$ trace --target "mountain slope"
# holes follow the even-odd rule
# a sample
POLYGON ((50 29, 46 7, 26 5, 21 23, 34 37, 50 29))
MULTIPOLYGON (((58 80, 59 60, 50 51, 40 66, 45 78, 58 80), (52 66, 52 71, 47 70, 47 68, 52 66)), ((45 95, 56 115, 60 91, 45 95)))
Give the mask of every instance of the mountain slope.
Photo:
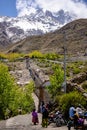
POLYGON ((80 20, 76 20, 70 23, 69 23, 60 29, 55 31, 55 32, 48 33, 43 35, 35 36, 31 36, 26 38, 20 42, 17 43, 12 46, 12 45, 8 48, 11 48, 7 51, 9 52, 19 52, 28 53, 34 50, 38 50, 44 53, 48 52, 52 52, 63 53, 64 49, 63 51, 63 46, 65 45, 67 49, 67 53, 70 54, 86 54, 87 48, 87 19, 78 19, 80 20))

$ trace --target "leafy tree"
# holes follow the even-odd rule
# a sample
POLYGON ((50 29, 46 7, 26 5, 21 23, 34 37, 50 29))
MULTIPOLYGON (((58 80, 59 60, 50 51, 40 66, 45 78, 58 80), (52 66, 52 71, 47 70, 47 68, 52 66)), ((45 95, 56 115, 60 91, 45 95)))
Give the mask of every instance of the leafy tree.
POLYGON ((13 86, 14 86, 12 77, 10 75, 8 72, 8 69, 5 65, 1 64, 0 65, 0 114, 3 118, 4 114, 4 112, 7 107, 8 109, 8 104, 9 104, 11 99, 10 98, 10 93, 13 86))
POLYGON ((50 82, 51 84, 48 88, 49 92, 51 93, 53 97, 55 96, 60 92, 61 88, 64 78, 64 73, 62 69, 59 65, 54 65, 53 68, 53 72, 54 70, 53 75, 50 76, 50 82))
POLYGON ((3 53, 0 53, 0 59, 6 59, 7 57, 7 55, 3 53))
POLYGON ((29 112, 33 109, 34 105, 33 98, 32 97, 33 87, 34 85, 32 81, 31 83, 30 83, 24 87, 22 88, 18 87, 16 92, 16 90, 14 90, 12 91, 11 96, 11 100, 12 98, 11 102, 9 104, 9 109, 13 111, 14 112, 13 115, 17 115, 18 113, 18 109, 21 108, 22 112, 20 113, 25 114, 27 112, 29 112), (12 99, 13 94, 14 96, 14 99, 12 99), (15 91, 15 95, 14 95, 14 91, 15 91))
POLYGON ((22 98, 19 100, 21 100, 20 105, 24 112, 24 113, 29 112, 31 111, 34 106, 34 103, 32 97, 33 87, 34 89, 34 83, 32 82, 30 83, 24 87, 24 89, 22 91, 22 98))
POLYGON ((41 52, 37 51, 34 51, 28 55, 32 58, 43 58, 43 54, 41 52))
POLYGON ((10 53, 7 55, 7 59, 8 57, 9 61, 13 61, 17 59, 18 58, 23 57, 23 54, 15 53, 10 53))
POLYGON ((8 71, 8 67, 3 64, 0 64, 0 118, 3 119, 6 117, 4 116, 13 116, 18 114, 18 108, 21 107, 23 113, 30 112, 33 106, 33 102, 32 95, 31 95, 33 91, 33 83, 31 83, 24 87, 24 89, 21 88, 16 85, 13 78, 12 77, 9 73, 8 71))

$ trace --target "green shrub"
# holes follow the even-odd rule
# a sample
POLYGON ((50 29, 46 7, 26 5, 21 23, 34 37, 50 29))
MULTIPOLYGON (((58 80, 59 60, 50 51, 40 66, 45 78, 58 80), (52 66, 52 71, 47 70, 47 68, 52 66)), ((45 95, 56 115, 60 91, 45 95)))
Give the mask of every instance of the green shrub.
POLYGON ((16 60, 16 59, 21 57, 22 56, 24 55, 17 53, 10 53, 6 55, 8 56, 7 57, 9 61, 13 61, 16 60))
POLYGON ((80 68, 75 68, 77 67, 73 68, 73 74, 78 74, 82 71, 81 70, 80 68))
POLYGON ((82 84, 82 88, 87 90, 87 81, 86 81, 82 84))
POLYGON ((76 91, 74 92, 72 92, 65 94, 61 96, 60 97, 59 101, 57 102, 59 102, 59 106, 61 106, 61 108, 64 113, 64 114, 68 116, 69 109, 73 104, 75 107, 79 104, 82 104, 80 105, 85 106, 86 102, 85 98, 78 92, 76 91))

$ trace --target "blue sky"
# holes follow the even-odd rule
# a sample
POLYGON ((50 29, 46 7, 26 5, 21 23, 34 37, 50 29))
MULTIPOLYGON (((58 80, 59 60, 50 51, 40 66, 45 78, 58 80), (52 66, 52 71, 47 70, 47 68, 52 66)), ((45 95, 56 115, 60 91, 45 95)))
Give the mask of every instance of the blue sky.
POLYGON ((62 1, 58 0, 0 0, 0 16, 8 16, 12 17, 21 16, 28 14, 35 11, 35 8, 40 7, 44 9, 45 10, 49 10, 54 12, 60 10, 60 9, 64 9, 66 11, 70 11, 71 13, 74 12, 79 16, 77 17, 84 17, 86 16, 87 18, 87 0, 60 0, 62 1), (68 4, 65 4, 66 3, 68 4))
POLYGON ((16 17, 17 15, 16 4, 16 0, 0 0, 0 16, 7 16, 16 17))

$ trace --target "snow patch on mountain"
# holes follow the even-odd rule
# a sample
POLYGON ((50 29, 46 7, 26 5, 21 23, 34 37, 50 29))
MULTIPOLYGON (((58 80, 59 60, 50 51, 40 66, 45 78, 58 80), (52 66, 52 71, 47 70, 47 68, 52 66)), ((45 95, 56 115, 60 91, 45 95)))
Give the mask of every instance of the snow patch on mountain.
POLYGON ((6 31, 6 33, 12 42, 14 42, 19 41, 19 40, 31 35, 38 35, 49 32, 53 31, 60 28, 71 21, 75 19, 77 17, 74 14, 70 15, 69 12, 64 12, 64 10, 61 10, 57 12, 51 12, 47 10, 48 11, 44 11, 41 9, 37 9, 35 13, 31 13, 30 15, 26 15, 22 17, 11 18, 6 16, 7 17, 0 17, 0 22, 4 27, 4 31, 6 31))

